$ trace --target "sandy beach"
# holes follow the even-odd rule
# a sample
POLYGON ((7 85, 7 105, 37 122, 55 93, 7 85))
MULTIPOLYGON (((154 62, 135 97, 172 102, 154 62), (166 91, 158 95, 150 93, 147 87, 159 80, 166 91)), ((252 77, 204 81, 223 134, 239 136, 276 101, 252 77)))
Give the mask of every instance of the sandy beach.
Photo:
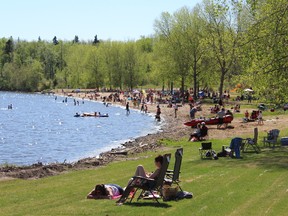
MULTIPOLYGON (((104 165, 116 160, 122 160, 133 159, 133 154, 149 150, 153 150, 157 151, 161 148, 165 148, 158 142, 163 139, 182 140, 180 139, 188 140, 189 135, 193 132, 193 129, 182 124, 190 120, 189 113, 190 108, 188 104, 178 107, 177 117, 175 118, 173 108, 168 108, 166 104, 160 104, 162 120, 166 123, 162 126, 162 131, 154 134, 150 134, 122 144, 119 148, 111 149, 111 151, 102 153, 97 157, 84 158, 72 164, 66 163, 61 163, 45 165, 40 163, 29 166, 18 167, 14 166, 6 166, 0 167, 0 179, 15 178, 29 179, 32 178, 40 178, 58 174, 70 170, 85 169, 89 169, 104 165)), ((209 130, 209 139, 221 139, 229 137, 242 136, 252 136, 253 128, 258 126, 259 130, 261 132, 266 132, 271 129, 276 128, 285 128, 286 124, 288 118, 286 116, 279 118, 276 116, 265 118, 264 125, 259 126, 257 122, 243 123, 241 118, 234 119, 230 127, 224 130, 218 130, 216 125, 208 126, 209 130)), ((202 105, 202 111, 198 111, 196 114, 196 118, 202 116, 210 116, 210 105, 202 105)), ((69 93, 69 97, 73 97, 79 100, 83 98, 88 99, 89 95, 82 93, 69 93)), ((156 113, 156 104, 148 104, 148 113, 156 113)), ((99 93, 98 102, 100 98, 106 97, 111 93, 99 93)), ((191 142, 191 145, 195 144, 199 146, 199 142, 191 142)), ((63 96, 61 90, 55 93, 63 96)), ((139 109, 139 108, 131 106, 131 108, 139 109)), ((113 103, 119 105, 124 105, 119 103, 113 103)), ((241 109, 242 113, 245 111, 241 109)))

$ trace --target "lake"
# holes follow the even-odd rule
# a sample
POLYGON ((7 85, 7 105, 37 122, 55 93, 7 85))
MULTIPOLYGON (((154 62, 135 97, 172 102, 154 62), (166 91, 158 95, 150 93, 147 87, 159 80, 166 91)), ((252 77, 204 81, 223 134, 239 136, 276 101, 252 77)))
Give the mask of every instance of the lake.
POLYGON ((80 103, 75 106, 73 98, 68 98, 67 103, 63 103, 64 97, 57 96, 57 99, 52 95, 0 92, 0 164, 30 165, 39 162, 46 164, 56 162, 73 162, 86 157, 96 156, 105 151, 109 150, 118 146, 124 142, 149 133, 154 133, 160 130, 161 125, 155 121, 152 115, 143 114, 136 110, 131 110, 130 115, 126 115, 126 111, 124 107, 116 106, 105 107, 103 103, 78 99, 80 103), (81 117, 74 117, 75 113, 93 112, 109 113, 109 118, 81 117), (12 109, 8 109, 8 104, 12 104, 12 109))

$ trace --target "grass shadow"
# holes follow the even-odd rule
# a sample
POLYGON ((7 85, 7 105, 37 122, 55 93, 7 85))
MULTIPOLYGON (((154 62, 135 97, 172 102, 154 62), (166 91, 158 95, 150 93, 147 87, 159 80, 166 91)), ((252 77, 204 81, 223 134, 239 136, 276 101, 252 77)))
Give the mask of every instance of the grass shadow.
POLYGON ((228 157, 219 157, 218 160, 214 160, 209 158, 205 159, 202 159, 194 157, 194 159, 188 161, 188 163, 195 167, 199 166, 216 167, 220 166, 221 167, 233 167, 235 168, 239 166, 239 167, 246 166, 248 167, 253 166, 261 167, 267 169, 288 169, 288 148, 286 147, 279 147, 281 148, 269 149, 261 149, 261 153, 258 153, 251 151, 243 153, 241 151, 241 159, 239 159, 228 157))
POLYGON ((287 169, 288 167, 288 148, 280 147, 281 148, 269 149, 264 149, 254 161, 258 166, 262 166, 266 168, 276 168, 287 169))
POLYGON ((127 206, 138 207, 149 207, 164 208, 168 208, 172 207, 172 206, 166 203, 160 202, 162 203, 152 202, 131 202, 133 203, 128 202, 124 204, 127 206))

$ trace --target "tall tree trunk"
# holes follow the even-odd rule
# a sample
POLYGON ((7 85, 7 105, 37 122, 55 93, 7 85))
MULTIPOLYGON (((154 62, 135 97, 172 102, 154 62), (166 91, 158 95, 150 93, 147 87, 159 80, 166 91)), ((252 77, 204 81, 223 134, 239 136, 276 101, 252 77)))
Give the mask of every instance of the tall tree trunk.
POLYGON ((196 57, 194 57, 193 73, 193 78, 194 82, 193 89, 193 98, 196 99, 197 99, 197 90, 196 92, 197 86, 197 64, 196 57))
POLYGON ((225 75, 227 70, 224 68, 222 68, 221 70, 220 83, 219 90, 220 98, 223 94, 224 83, 225 75))
POLYGON ((173 92, 174 85, 173 81, 171 81, 170 86, 170 91, 172 95, 173 92))
POLYGON ((132 92, 133 88, 133 73, 131 69, 130 74, 130 89, 132 92))
MULTIPOLYGON (((120 81, 120 83, 119 87, 122 92, 122 81, 120 81)), ((121 80, 122 80, 122 79, 121 78, 121 80)))
POLYGON ((181 81, 181 92, 183 100, 182 100, 184 103, 184 88, 185 80, 184 76, 182 76, 181 81))

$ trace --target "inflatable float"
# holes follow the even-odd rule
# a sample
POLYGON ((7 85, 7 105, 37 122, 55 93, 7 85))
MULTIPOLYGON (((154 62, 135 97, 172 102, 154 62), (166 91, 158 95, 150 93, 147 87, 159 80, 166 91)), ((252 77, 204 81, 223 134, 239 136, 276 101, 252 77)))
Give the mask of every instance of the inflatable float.
MULTIPOLYGON (((204 123, 207 125, 215 125, 219 124, 219 118, 209 118, 205 119, 194 119, 188 122, 184 123, 184 125, 192 127, 196 127, 198 123, 206 122, 204 123)), ((223 123, 226 124, 231 123, 233 119, 233 116, 227 115, 225 117, 224 115, 223 123)))
POLYGON ((109 117, 109 115, 107 114, 103 114, 95 113, 97 114, 93 113, 85 113, 81 114, 77 113, 73 116, 76 117, 109 117))

